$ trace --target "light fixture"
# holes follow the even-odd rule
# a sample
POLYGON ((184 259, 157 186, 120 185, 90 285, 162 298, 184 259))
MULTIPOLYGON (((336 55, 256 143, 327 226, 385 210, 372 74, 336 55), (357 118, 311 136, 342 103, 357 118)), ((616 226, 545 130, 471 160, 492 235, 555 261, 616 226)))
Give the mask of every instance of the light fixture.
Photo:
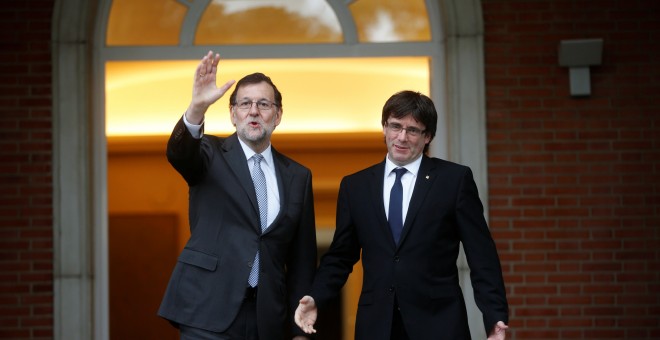
POLYGON ((570 87, 570 94, 575 97, 588 96, 591 94, 590 78, 590 66, 600 65, 602 60, 602 53, 603 39, 578 39, 576 40, 562 40, 559 45, 559 65, 565 67, 569 67, 570 87))

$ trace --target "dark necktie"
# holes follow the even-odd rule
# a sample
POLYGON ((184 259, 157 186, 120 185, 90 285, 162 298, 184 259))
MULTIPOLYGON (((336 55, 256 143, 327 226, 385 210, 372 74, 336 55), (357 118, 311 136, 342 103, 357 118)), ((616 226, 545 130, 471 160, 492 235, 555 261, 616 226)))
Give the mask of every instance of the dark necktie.
POLYGON ((389 204, 389 216, 388 221, 396 244, 398 244, 403 226, 402 208, 403 202, 403 189, 401 179, 403 175, 408 171, 404 168, 398 168, 393 170, 396 174, 395 182, 391 190, 389 204))
MULTIPOLYGON (((261 231, 263 232, 267 226, 268 208, 267 189, 265 176, 260 164, 263 159, 262 154, 256 154, 252 157, 254 162, 253 165, 252 178, 255 188, 259 210, 261 231)), ((258 283, 259 273, 259 251, 257 250, 248 280, 248 282, 251 287, 255 287, 258 283)))

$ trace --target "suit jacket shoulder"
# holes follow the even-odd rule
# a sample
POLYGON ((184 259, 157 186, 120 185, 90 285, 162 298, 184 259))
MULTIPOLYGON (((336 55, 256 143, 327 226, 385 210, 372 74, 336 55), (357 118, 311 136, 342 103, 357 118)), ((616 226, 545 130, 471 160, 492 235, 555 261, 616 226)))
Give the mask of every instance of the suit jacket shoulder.
POLYGON ((291 170, 299 171, 312 172, 305 166, 291 158, 281 153, 273 146, 270 147, 272 151, 274 160, 280 162, 280 164, 286 167, 291 170))
POLYGON ((168 141, 166 154, 169 162, 182 176, 190 186, 194 186, 202 180, 206 174, 209 166, 217 155, 233 150, 238 141, 236 134, 226 137, 219 137, 211 135, 203 135, 202 138, 194 138, 183 121, 183 118, 180 118, 173 131, 168 141))
MULTIPOLYGON (((459 174, 463 174, 467 171, 470 171, 469 167, 457 163, 442 159, 423 155, 422 162, 419 169, 420 173, 431 171, 444 171, 459 174)), ((367 176, 372 176, 375 174, 383 175, 385 167, 385 159, 383 161, 372 165, 366 168, 343 177, 348 180, 361 179, 367 176)))

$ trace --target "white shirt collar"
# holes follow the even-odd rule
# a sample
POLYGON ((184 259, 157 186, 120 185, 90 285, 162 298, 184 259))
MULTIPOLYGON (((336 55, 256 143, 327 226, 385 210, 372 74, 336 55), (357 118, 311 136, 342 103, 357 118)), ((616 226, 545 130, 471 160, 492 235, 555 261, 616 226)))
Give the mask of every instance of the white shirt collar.
MULTIPOLYGON (((421 165, 422 155, 421 153, 420 156, 415 160, 403 166, 407 171, 411 173, 416 177, 418 173, 418 172, 421 165)), ((400 167, 394 163, 386 156, 385 173, 387 177, 392 171, 393 170, 400 167)))
MULTIPOLYGON (((272 153, 271 144, 268 145, 268 146, 261 154, 266 162, 267 165, 272 166, 273 164, 273 157, 272 153)), ((245 155, 248 160, 254 155, 257 153, 253 150, 245 143, 239 138, 238 139, 245 155)))

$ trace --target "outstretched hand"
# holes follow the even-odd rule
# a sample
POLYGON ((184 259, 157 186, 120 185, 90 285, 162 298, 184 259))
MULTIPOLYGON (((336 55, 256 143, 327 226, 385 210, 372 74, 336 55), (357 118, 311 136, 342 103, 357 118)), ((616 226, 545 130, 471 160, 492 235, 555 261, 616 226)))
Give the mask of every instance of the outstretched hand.
POLYGON ((508 326, 501 321, 498 321, 491 332, 489 333, 488 338, 487 340, 504 340, 506 335, 506 329, 508 329, 508 326))
POLYGON ((316 333, 316 331, 313 327, 316 321, 317 317, 317 308, 314 299, 310 296, 305 296, 299 301, 299 305, 295 312, 294 319, 296 323, 305 333, 309 334, 316 333))
POLYGON ((195 71, 191 103, 186 113, 186 117, 188 121, 194 124, 199 124, 203 121, 205 113, 209 106, 221 98, 231 87, 235 81, 231 79, 219 88, 216 84, 216 79, 220 57, 218 53, 214 55, 211 50, 202 58, 195 71))

